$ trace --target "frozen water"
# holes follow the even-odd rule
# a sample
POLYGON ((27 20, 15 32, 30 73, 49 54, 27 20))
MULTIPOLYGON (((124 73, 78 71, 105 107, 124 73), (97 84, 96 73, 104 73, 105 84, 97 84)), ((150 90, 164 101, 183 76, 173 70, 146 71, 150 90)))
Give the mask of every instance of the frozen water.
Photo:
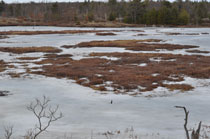
MULTIPOLYGON (((78 85, 74 81, 66 79, 58 79, 32 75, 26 78, 22 78, 12 79, 7 76, 1 76, 0 81, 0 90, 7 90, 11 92, 11 95, 4 97, 0 97, 0 126, 0 136, 3 137, 3 125, 14 125, 14 135, 21 138, 24 133, 35 125, 36 121, 32 113, 26 110, 26 106, 35 98, 40 98, 44 95, 49 96, 54 104, 59 104, 65 117, 54 123, 42 137, 47 139, 58 138, 65 136, 72 137, 76 139, 91 138, 91 132, 93 132, 96 139, 106 139, 106 137, 97 133, 120 130, 122 134, 117 137, 123 139, 125 135, 123 134, 125 129, 133 127, 135 134, 146 139, 155 138, 164 138, 181 139, 186 137, 183 129, 184 115, 183 111, 173 107, 176 105, 186 106, 190 112, 189 127, 194 127, 201 120, 208 125, 210 124, 210 112, 208 111, 210 104, 210 79, 202 80, 186 77, 184 83, 190 83, 195 89, 186 93, 178 91, 170 92, 166 89, 160 87, 150 92, 146 92, 139 97, 133 97, 126 95, 116 95, 109 91, 105 96, 102 92, 97 92, 89 88, 78 85), (112 99, 114 104, 109 104, 112 99)), ((162 39, 166 41, 160 43, 168 43, 194 45, 200 46, 199 50, 205 50, 210 51, 209 40, 210 35, 202 35, 201 32, 206 32, 210 33, 210 28, 119 28, 119 30, 127 30, 122 32, 116 32, 117 36, 97 36, 93 33, 81 34, 67 34, 63 35, 53 34, 47 35, 13 36, 0 42, 0 47, 52 46, 59 47, 63 45, 72 45, 83 41, 100 40, 135 39, 162 39), (200 35, 179 35, 173 36, 167 35, 163 32, 199 33, 200 35), (145 31, 146 36, 133 36, 139 33, 131 30, 136 30, 136 29, 145 31)), ((63 49, 63 54, 73 54, 73 59, 80 59, 86 57, 92 52, 133 52, 120 48, 79 48, 63 49)), ((31 27, 1 27, 0 31, 17 30, 73 30, 82 29, 87 30, 93 28, 79 28, 57 27, 31 27)), ((36 54, 28 54, 18 55, 0 52, 0 59, 10 62, 14 62, 16 57, 29 56, 42 56, 42 53, 36 54)), ((185 50, 177 50, 169 53, 186 54, 185 50)), ((98 30, 118 30, 115 28, 95 28, 98 30)), ((36 65, 28 64, 29 68, 36 65)), ((15 65, 20 67, 22 70, 22 65, 15 65)), ((164 51, 154 52, 159 53, 164 51)), ((140 66, 147 66, 140 64, 140 66)))

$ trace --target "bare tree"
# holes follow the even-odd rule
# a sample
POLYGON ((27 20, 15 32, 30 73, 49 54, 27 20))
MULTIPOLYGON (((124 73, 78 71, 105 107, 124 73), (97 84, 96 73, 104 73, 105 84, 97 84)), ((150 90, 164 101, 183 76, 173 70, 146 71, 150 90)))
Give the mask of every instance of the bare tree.
POLYGON ((38 120, 38 124, 36 125, 35 126, 34 130, 30 130, 27 132, 27 136, 29 136, 25 138, 29 139, 35 139, 43 132, 47 130, 47 129, 51 124, 51 123, 56 121, 62 118, 63 116, 64 115, 60 112, 58 112, 59 108, 58 104, 55 108, 50 107, 52 106, 50 104, 49 106, 50 99, 45 96, 44 95, 42 100, 38 99, 35 99, 35 102, 33 102, 26 108, 30 111, 33 112, 33 113, 37 119, 38 120))
POLYGON ((5 139, 11 139, 11 137, 13 133, 13 126, 6 126, 8 127, 4 127, 5 135, 4 133, 5 139))
MULTIPOLYGON (((187 129, 188 120, 189 112, 186 108, 187 107, 181 106, 175 106, 176 108, 180 108, 184 110, 185 114, 185 118, 184 121, 185 119, 184 127, 187 139, 190 139, 188 127, 187 129)), ((202 123, 200 120, 198 127, 196 131, 195 132, 194 128, 191 134, 191 139, 199 139, 200 133, 201 123, 202 123)))

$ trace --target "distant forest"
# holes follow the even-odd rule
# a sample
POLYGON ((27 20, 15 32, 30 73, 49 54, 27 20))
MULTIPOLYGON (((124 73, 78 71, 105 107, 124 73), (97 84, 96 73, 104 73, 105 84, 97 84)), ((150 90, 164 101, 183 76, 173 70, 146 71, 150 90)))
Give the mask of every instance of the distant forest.
POLYGON ((83 2, 51 3, 37 3, 33 2, 27 3, 18 3, 8 4, 3 1, 0 2, 0 14, 2 18, 17 18, 23 21, 30 21, 48 23, 72 23, 79 24, 82 22, 106 22, 108 21, 125 23, 130 24, 155 25, 210 25, 210 3, 207 1, 202 1, 198 2, 186 0, 186 1, 179 0, 171 2, 165 0, 161 1, 155 1, 147 0, 143 1, 139 0, 123 1, 125 0, 118 1, 114 0, 110 0, 107 2, 97 2, 86 0, 83 2))

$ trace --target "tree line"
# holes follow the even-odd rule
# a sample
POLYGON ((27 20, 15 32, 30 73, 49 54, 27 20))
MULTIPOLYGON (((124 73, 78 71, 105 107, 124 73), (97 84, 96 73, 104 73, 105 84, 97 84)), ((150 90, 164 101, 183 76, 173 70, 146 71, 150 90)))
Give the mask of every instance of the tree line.
POLYGON ((53 23, 51 22, 72 23, 89 22, 93 21, 98 22, 103 22, 110 21, 121 22, 131 24, 161 25, 194 25, 209 24, 210 14, 210 3, 207 1, 194 1, 184 0, 186 1, 178 0, 171 2, 164 0, 160 0, 156 1, 148 0, 140 1, 142 0, 133 0, 127 1, 123 0, 119 1, 115 0, 110 0, 107 2, 97 2, 86 0, 83 2, 75 2, 57 3, 59 2, 51 3, 42 2, 38 3, 33 2, 27 3, 17 3, 7 4, 2 0, 0 3, 0 14, 2 17, 15 18, 20 18, 24 20, 33 20, 38 22, 53 23))

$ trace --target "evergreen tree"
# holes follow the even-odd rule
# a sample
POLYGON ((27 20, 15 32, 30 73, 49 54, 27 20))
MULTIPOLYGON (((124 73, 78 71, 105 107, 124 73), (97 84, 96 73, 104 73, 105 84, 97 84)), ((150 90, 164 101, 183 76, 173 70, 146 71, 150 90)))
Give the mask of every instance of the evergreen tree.
POLYGON ((172 8, 171 13, 171 18, 172 16, 171 20, 171 24, 176 25, 178 24, 178 14, 179 16, 178 9, 176 8, 172 8))
POLYGON ((149 25, 157 24, 157 11, 153 8, 154 9, 150 10, 146 13, 146 17, 144 19, 146 24, 149 25))
POLYGON ((5 2, 2 0, 1 0, 0 5, 0 13, 2 13, 4 11, 5 7, 5 2))
POLYGON ((116 15, 112 12, 111 12, 108 19, 110 20, 108 21, 114 21, 116 19, 116 15))
POLYGON ((189 22, 190 17, 188 13, 185 9, 182 9, 178 17, 178 23, 181 25, 187 25, 189 22))

